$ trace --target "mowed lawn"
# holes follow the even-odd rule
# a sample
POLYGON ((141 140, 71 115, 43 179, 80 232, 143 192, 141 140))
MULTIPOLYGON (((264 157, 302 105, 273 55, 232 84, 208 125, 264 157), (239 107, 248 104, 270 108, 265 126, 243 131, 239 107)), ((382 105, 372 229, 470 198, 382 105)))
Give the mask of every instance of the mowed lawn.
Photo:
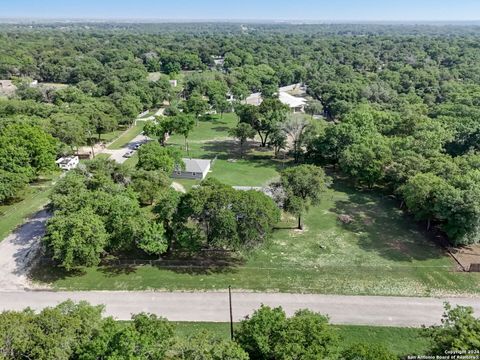
MULTIPOLYGON (((421 228, 409 217, 398 210, 398 204, 390 198, 370 192, 362 192, 348 185, 344 179, 335 179, 333 187, 324 195, 320 206, 311 209, 305 219, 305 230, 301 232, 294 230, 296 220, 285 216, 269 242, 262 247, 244 255, 244 260, 229 267, 208 269, 188 267, 169 269, 147 266, 121 268, 93 267, 71 274, 49 268, 37 269, 33 277, 40 281, 49 282, 57 289, 111 289, 220 290, 232 285, 234 289, 309 293, 419 296, 436 296, 480 293, 480 274, 454 272, 453 260, 426 237, 421 228), (338 219, 341 214, 349 215, 353 220, 350 224, 344 224, 338 219)), ((281 169, 292 164, 272 159, 272 154, 253 146, 244 159, 239 159, 237 144, 228 137, 227 131, 236 124, 235 116, 230 114, 221 119, 200 122, 189 139, 191 157, 217 158, 210 175, 230 185, 249 185, 260 186, 278 177, 281 169)), ((169 140, 170 146, 184 147, 184 137, 174 136, 169 140)), ((179 180, 188 189, 196 182, 179 180)))
MULTIPOLYGON (((404 356, 416 354, 423 354, 427 353, 431 345, 429 340, 422 336, 422 329, 414 328, 382 327, 366 326, 334 325, 340 340, 339 347, 341 351, 357 343, 365 343, 378 345, 382 345, 394 353, 399 356, 404 356)), ((230 323, 205 323, 175 322, 175 328, 176 334, 180 337, 188 337, 203 331, 207 331, 213 333, 223 339, 230 339, 230 323)), ((236 322, 233 328, 237 328, 238 324, 236 322)))
MULTIPOLYGON (((261 149, 256 142, 250 141, 246 147, 245 156, 241 159, 238 142, 228 135, 228 130, 236 126, 238 120, 235 114, 224 114, 223 117, 216 115, 200 121, 188 138, 189 153, 185 150, 185 138, 180 135, 174 135, 168 141, 168 145, 181 149, 185 157, 198 158, 214 160, 212 169, 208 176, 215 178, 226 184, 234 186, 262 186, 279 177, 278 171, 285 167, 282 160, 273 159, 273 152, 268 149, 261 149)), ((187 188, 199 183, 193 180, 179 180, 179 182, 187 188)))

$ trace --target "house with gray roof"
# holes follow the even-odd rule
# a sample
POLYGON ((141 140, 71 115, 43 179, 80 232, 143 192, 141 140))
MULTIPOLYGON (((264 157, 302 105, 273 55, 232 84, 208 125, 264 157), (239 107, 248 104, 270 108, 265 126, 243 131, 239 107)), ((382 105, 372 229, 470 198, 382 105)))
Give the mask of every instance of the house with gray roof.
POLYGON ((210 170, 211 166, 211 160, 202 159, 182 158, 185 165, 184 169, 177 167, 174 171, 172 175, 173 178, 190 179, 194 179, 203 180, 207 175, 210 170))

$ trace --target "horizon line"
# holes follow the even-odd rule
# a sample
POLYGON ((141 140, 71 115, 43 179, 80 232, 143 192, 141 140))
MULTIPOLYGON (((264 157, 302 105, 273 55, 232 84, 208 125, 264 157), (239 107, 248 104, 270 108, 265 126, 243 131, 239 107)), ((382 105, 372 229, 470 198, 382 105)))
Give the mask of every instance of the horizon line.
POLYGON ((220 23, 239 23, 243 22, 252 23, 290 23, 313 24, 354 24, 375 23, 379 24, 386 23, 409 24, 427 24, 438 23, 443 24, 454 23, 458 24, 465 23, 480 23, 480 19, 463 20, 455 20, 449 19, 437 20, 433 19, 413 20, 366 19, 362 20, 358 19, 308 19, 256 18, 169 18, 144 17, 71 17, 55 16, 51 17, 43 16, 0 16, 0 21, 47 21, 70 22, 87 22, 91 21, 98 22, 122 22, 126 23, 130 22, 173 23, 219 22, 220 23))

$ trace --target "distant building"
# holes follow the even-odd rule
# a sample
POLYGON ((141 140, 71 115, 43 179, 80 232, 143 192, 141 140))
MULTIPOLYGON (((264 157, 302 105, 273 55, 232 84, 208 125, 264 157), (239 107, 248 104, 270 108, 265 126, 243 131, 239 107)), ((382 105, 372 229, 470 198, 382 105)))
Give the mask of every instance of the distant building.
POLYGON ((185 165, 185 169, 178 168, 173 172, 172 177, 175 178, 192 179, 196 179, 203 180, 207 175, 210 170, 211 166, 211 160, 199 159, 184 158, 183 161, 185 165))
POLYGON ((301 112, 303 113, 305 109, 306 101, 304 98, 293 96, 286 92, 280 92, 279 95, 279 99, 282 103, 286 105, 295 113, 301 112))
POLYGON ((77 167, 79 163, 79 157, 77 156, 72 156, 68 157, 63 157, 57 160, 56 163, 59 167, 61 169, 67 171, 71 170, 77 167))
POLYGON ((218 56, 212 56, 214 64, 219 67, 223 67, 224 65, 225 60, 224 57, 218 56))
POLYGON ((170 85, 173 87, 177 87, 178 83, 177 80, 169 80, 170 85))
POLYGON ((249 105, 259 106, 263 101, 263 99, 260 92, 256 93, 253 93, 248 96, 245 100, 244 102, 249 105))
MULTIPOLYGON (((286 105, 290 108, 292 112, 296 113, 300 112, 304 112, 307 101, 303 96, 305 93, 305 86, 301 84, 292 84, 284 87, 280 87, 278 91, 278 97, 281 102, 286 105), (298 96, 291 95, 293 94, 298 95, 298 96)), ((245 99, 244 103, 251 105, 258 106, 263 102, 262 94, 260 92, 256 93, 252 93, 245 99)))
POLYGON ((17 88, 13 83, 11 80, 0 80, 0 94, 9 95, 13 94, 16 90, 17 88))

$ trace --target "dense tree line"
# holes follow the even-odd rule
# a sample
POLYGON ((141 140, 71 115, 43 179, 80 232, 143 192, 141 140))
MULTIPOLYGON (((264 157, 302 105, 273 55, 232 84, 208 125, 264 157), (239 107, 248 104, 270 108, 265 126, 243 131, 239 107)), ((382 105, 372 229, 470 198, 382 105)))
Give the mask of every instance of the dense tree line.
MULTIPOLYGON (((30 309, 19 311, 7 311, 0 313, 0 360, 28 359, 49 360, 89 359, 188 360, 204 359, 209 360, 268 360, 297 359, 301 360, 318 359, 347 360, 392 360, 400 359, 383 345, 358 343, 346 348, 339 349, 342 340, 326 316, 306 310, 297 311, 294 316, 288 318, 282 309, 263 306, 236 326, 233 341, 224 339, 205 330, 186 336, 177 336, 174 324, 151 314, 142 313, 133 315, 130 322, 118 322, 109 317, 102 317, 104 306, 91 306, 85 302, 75 303, 67 301, 53 308, 47 308, 38 313, 30 309)), ((452 308, 447 305, 442 324, 424 329, 424 336, 432 341, 428 354, 444 356, 446 352, 476 351, 480 349, 480 320, 473 317, 471 308, 462 307, 452 308)))

